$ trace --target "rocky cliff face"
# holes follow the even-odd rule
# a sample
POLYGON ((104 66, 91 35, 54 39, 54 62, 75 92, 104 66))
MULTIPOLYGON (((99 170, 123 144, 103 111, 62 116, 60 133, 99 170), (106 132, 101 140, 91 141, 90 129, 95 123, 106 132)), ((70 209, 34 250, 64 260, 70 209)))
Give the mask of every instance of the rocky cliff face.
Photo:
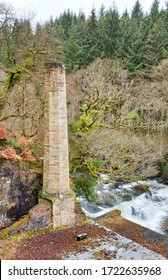
POLYGON ((23 216, 27 214, 32 207, 37 204, 38 200, 38 193, 41 188, 42 184, 42 179, 41 175, 34 174, 25 163, 21 165, 16 163, 13 163, 8 161, 1 164, 0 167, 0 228, 6 227, 10 225, 14 222, 18 220, 23 216))

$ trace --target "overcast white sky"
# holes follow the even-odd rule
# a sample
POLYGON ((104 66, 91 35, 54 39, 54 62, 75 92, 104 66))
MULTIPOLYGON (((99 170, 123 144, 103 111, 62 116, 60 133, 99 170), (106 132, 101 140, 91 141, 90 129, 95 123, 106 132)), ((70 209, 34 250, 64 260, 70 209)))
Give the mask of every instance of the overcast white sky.
MULTIPOLYGON (((55 18, 57 16, 65 10, 69 9, 78 13, 78 12, 81 8, 88 16, 93 6, 98 10, 101 6, 102 2, 103 3, 106 9, 113 6, 114 2, 117 7, 119 12, 121 13, 125 10, 126 6, 129 12, 130 11, 137 0, 114 0, 116 1, 110 0, 56 0, 11 0, 3 1, 5 0, 0 1, 1 2, 10 3, 13 7, 20 11, 20 13, 29 15, 29 11, 32 11, 36 16, 36 20, 40 21, 45 21, 49 19, 51 15, 55 18)), ((140 0, 141 3, 143 8, 144 12, 148 12, 153 2, 153 0, 140 0)), ((160 7, 165 7, 165 0, 160 0, 160 7)))

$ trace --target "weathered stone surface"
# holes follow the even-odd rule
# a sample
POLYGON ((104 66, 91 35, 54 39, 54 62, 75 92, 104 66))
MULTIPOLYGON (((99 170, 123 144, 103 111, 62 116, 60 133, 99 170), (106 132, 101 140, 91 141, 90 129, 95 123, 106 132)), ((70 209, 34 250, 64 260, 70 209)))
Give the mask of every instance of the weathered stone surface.
POLYGON ((68 141, 67 118, 66 88, 65 74, 65 70, 63 64, 59 63, 50 63, 46 65, 47 69, 45 81, 45 87, 44 128, 45 126, 44 135, 44 161, 43 184, 43 192, 45 195, 46 199, 51 201, 52 205, 52 221, 53 227, 58 227, 64 225, 69 225, 75 223, 74 202, 74 198, 69 195, 69 170, 68 163, 69 165, 68 152, 68 141))
POLYGON ((27 214, 32 207, 38 203, 38 193, 41 188, 42 184, 41 176, 35 174, 30 171, 27 164, 23 164, 21 165, 8 161, 1 164, 0 167, 0 228, 6 227, 10 225, 21 218, 22 216, 27 214))
POLYGON ((52 205, 53 213, 53 227, 58 227, 62 225, 70 225, 74 223, 75 221, 74 204, 74 198, 71 196, 67 196, 69 197, 64 197, 53 202, 53 207, 52 205))
POLYGON ((13 234, 27 231, 38 230, 43 228, 47 228, 51 226, 52 226, 52 222, 51 215, 52 215, 51 210, 51 205, 47 204, 40 203, 40 204, 34 206, 30 211, 28 216, 24 219, 22 219, 18 222, 13 225, 9 228, 9 234, 13 234))
POLYGON ((47 193, 56 195, 61 193, 64 194, 69 192, 69 184, 68 151, 68 143, 67 120, 67 114, 66 91, 65 70, 63 64, 59 63, 51 63, 47 65, 47 70, 45 82, 45 91, 44 122, 44 163, 43 186, 43 190, 47 193))
POLYGON ((86 216, 83 210, 82 211, 81 203, 79 202, 75 202, 74 213, 75 211, 75 223, 77 223, 85 220, 86 216))

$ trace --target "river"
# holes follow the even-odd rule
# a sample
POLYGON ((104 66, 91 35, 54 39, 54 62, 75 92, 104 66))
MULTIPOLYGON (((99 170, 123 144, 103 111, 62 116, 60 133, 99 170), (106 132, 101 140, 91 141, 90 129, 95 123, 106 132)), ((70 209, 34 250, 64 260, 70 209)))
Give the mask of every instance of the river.
POLYGON ((96 203, 88 203, 84 197, 79 198, 81 202, 82 208, 86 215, 92 218, 95 218, 115 209, 119 209, 121 212, 121 216, 136 223, 162 234, 168 235, 168 185, 161 184, 154 180, 141 181, 135 182, 128 184, 116 186, 109 182, 109 176, 102 174, 101 179, 95 189, 97 196, 96 203))

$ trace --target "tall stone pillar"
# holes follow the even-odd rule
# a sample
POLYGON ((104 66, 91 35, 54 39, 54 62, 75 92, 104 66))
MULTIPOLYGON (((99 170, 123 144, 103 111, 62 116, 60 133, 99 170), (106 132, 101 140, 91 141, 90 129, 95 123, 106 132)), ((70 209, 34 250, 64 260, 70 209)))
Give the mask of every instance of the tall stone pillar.
POLYGON ((59 63, 50 63, 46 65, 45 93, 44 104, 44 121, 45 125, 44 134, 44 166, 43 185, 43 189, 47 194, 52 195, 56 195, 65 194, 69 192, 69 180, 68 157, 68 144, 67 121, 67 116, 66 93, 66 87, 65 72, 63 64, 59 63))
POLYGON ((44 104, 44 153, 43 186, 43 197, 51 202, 52 211, 53 227, 58 226, 70 224, 74 222, 74 199, 69 193, 69 179, 68 156, 68 142, 67 119, 66 87, 65 69, 63 63, 47 63, 46 66, 45 89, 44 104))

